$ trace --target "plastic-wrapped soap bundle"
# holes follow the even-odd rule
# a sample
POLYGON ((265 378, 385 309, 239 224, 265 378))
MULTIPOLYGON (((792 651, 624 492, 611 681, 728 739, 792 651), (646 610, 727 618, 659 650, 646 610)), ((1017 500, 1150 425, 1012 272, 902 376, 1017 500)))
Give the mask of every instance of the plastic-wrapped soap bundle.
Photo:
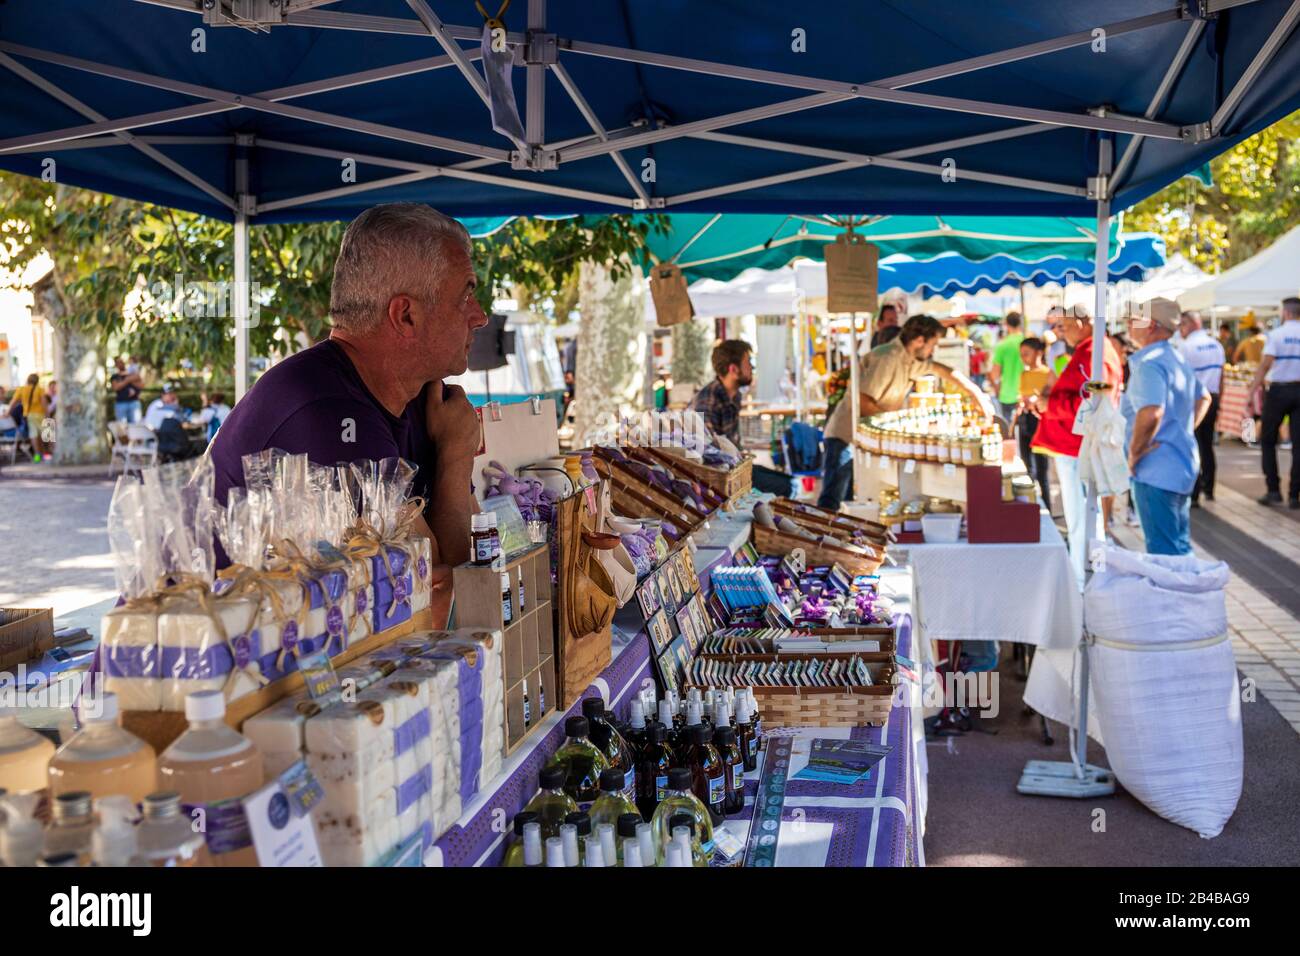
POLYGON ((233 640, 249 628, 250 608, 246 602, 220 611, 210 592, 214 566, 213 533, 215 512, 212 465, 207 458, 144 470, 138 480, 124 475, 115 486, 108 522, 118 584, 126 603, 103 617, 100 661, 108 690, 117 693, 123 710, 183 709, 186 692, 223 686, 232 668, 233 640), (184 625, 173 626, 174 617, 185 617, 184 625))
MULTIPOLYGON (((371 576, 373 583, 373 629, 381 631, 410 619, 413 613, 418 576, 416 540, 410 537, 410 527, 418 513, 418 504, 407 500, 416 469, 400 458, 390 458, 379 461, 359 461, 352 464, 353 480, 359 503, 359 517, 352 541, 359 554, 371 553, 371 576)), ((429 581, 426 575, 421 586, 427 591, 429 581)), ((427 594, 422 597, 424 607, 428 606, 427 594)))

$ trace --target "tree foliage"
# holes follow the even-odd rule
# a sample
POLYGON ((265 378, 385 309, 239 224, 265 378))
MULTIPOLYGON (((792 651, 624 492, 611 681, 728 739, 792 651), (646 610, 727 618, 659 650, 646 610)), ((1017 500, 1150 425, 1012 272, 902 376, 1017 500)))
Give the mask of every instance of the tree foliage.
POLYGON ((1154 232, 1164 237, 1168 255, 1180 253, 1207 272, 1222 271, 1258 253, 1300 222, 1300 152, 1293 145, 1300 136, 1300 113, 1293 114, 1247 139, 1211 162, 1212 187, 1186 176, 1130 209, 1125 215, 1125 230, 1154 232))

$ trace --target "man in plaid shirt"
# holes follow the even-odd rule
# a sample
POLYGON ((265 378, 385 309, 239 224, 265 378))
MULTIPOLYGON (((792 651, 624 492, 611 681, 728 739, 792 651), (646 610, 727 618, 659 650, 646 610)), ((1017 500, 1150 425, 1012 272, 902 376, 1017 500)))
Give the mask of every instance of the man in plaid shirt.
POLYGON ((712 364, 717 376, 714 381, 700 390, 690 406, 700 414, 712 432, 726 438, 739 448, 740 444, 739 422, 741 403, 739 389, 752 384, 753 376, 750 344, 741 340, 726 340, 716 346, 712 354, 712 364))

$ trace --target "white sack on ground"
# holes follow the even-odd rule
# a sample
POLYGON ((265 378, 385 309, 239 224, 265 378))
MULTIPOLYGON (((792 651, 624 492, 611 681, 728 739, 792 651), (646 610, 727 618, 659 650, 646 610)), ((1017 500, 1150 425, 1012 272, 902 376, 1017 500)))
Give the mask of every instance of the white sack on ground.
POLYGON ((1224 592, 1230 574, 1226 564, 1187 556, 1145 555, 1108 545, 1103 569, 1093 574, 1084 596, 1085 627, 1097 640, 1090 649, 1091 675, 1098 724, 1106 743, 1109 764, 1124 787, 1156 813, 1207 838, 1217 836, 1234 811, 1241 793, 1243 749, 1236 667, 1227 628, 1224 592))

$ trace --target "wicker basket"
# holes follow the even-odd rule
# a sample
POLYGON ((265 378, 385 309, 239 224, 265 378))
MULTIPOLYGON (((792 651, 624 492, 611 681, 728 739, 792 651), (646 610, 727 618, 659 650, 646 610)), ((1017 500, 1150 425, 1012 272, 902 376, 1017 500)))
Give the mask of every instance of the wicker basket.
POLYGON ((708 466, 688 459, 659 447, 645 447, 644 451, 668 467, 706 485, 731 503, 749 493, 752 488, 752 477, 753 461, 748 455, 736 466, 730 469, 708 466))
POLYGON ((768 687, 758 686, 753 689, 764 721, 768 726, 817 727, 843 727, 882 726, 886 724, 893 705, 894 685, 870 685, 850 688, 768 687))
POLYGON ((876 554, 872 555, 860 549, 827 545, 755 523, 752 527, 752 537, 756 550, 761 554, 784 556, 790 554, 795 548, 803 548, 810 566, 839 564, 851 574, 874 574, 884 561, 884 547, 874 548, 876 554))

